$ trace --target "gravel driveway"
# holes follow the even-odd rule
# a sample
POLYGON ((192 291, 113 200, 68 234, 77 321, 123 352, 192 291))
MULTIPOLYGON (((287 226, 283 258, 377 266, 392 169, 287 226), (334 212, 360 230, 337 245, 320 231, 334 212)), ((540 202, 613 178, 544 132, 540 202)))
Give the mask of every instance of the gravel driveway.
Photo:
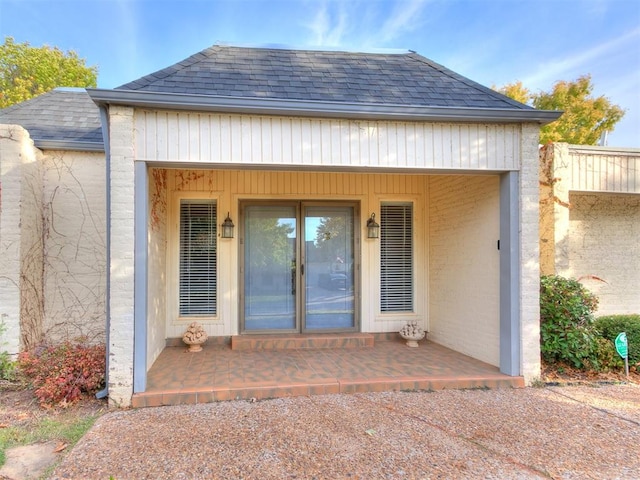
POLYGON ((541 478, 583 479, 640 479, 640 385, 609 385, 598 387, 580 386, 493 390, 456 390, 432 392, 396 392, 288 398, 256 402, 238 401, 185 406, 163 407, 113 412, 102 416, 51 475, 53 479, 214 479, 343 479, 424 479, 447 478, 518 479, 541 478))

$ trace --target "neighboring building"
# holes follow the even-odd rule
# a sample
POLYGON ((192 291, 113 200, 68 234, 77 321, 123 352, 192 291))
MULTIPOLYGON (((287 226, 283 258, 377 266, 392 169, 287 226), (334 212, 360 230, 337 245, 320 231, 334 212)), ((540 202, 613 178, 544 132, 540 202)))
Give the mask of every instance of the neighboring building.
MULTIPOLYGON (((433 341, 498 367, 504 373, 530 381, 539 376, 538 134, 540 125, 555 120, 561 113, 535 110, 469 80, 413 52, 384 54, 267 49, 214 46, 174 65, 113 90, 89 89, 88 93, 99 109, 106 153, 73 154, 68 139, 55 149, 15 115, 24 105, 2 113, 0 122, 26 127, 2 126, 0 145, 3 192, 0 249, 16 253, 2 267, 13 274, 0 285, 2 312, 6 325, 20 326, 20 297, 47 298, 47 282, 72 259, 81 273, 68 275, 66 282, 81 278, 85 268, 94 268, 97 294, 107 303, 94 316, 107 320, 109 395, 114 404, 129 405, 132 393, 145 391, 147 371, 170 339, 180 337, 190 322, 198 320, 210 336, 224 337, 269 332, 395 332, 409 320, 418 320, 433 341), (29 193, 24 180, 45 158, 64 162, 52 172, 70 173, 56 185, 47 174, 37 188, 45 206, 63 192, 87 203, 87 209, 55 207, 48 214, 28 216, 29 193), (31 295, 19 281, 32 259, 24 246, 44 237, 35 260, 46 265, 42 282, 31 295), (11 179, 22 204, 7 210, 7 183, 11 179), (95 261, 77 260, 75 253, 95 245, 95 261), (368 238, 367 220, 381 224, 379 238, 368 238), (221 236, 226 217, 236 225, 231 239, 221 236), (48 246, 50 231, 66 242, 61 249, 48 246), (96 225, 82 240, 70 231, 96 225), (59 216, 69 219, 69 234, 59 230, 59 216), (18 228, 26 223, 40 225, 44 232, 18 228), (98 197, 106 195, 105 220, 98 197), (97 274, 105 263, 107 274, 97 274)), ((46 302, 40 316, 46 333, 50 314, 46 302)), ((84 300, 72 290, 70 298, 84 300)))
POLYGON ((629 149, 571 145, 563 143, 545 145, 540 152, 541 177, 540 204, 541 225, 540 244, 542 274, 555 274, 578 279, 600 299, 597 315, 639 313, 640 309, 640 149, 629 149))

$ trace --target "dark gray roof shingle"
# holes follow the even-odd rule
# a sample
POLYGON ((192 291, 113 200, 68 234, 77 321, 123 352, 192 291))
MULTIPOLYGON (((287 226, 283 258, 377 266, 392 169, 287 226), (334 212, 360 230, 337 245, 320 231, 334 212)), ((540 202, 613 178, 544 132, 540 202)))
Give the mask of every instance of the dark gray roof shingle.
MULTIPOLYGON (((313 101, 354 105, 365 105, 492 109, 530 112, 534 110, 456 73, 413 52, 386 54, 264 48, 251 48, 216 45, 197 53, 178 63, 123 85, 112 91, 130 91, 250 99, 270 99, 288 101, 313 101)), ((78 149, 103 149, 103 141, 98 107, 86 91, 79 89, 57 89, 0 111, 0 123, 19 124, 28 130, 36 145, 57 142, 62 145, 76 145, 78 149)))
POLYGON ((527 110, 531 109, 413 52, 397 54, 362 53, 264 48, 251 48, 215 45, 171 66, 118 87, 122 90, 232 97, 335 102, 366 104, 442 107, 470 107, 527 110))
POLYGON ((0 123, 7 124, 17 124, 28 130, 31 137, 37 145, 42 142, 53 141, 67 143, 94 143, 102 146, 103 140, 98 107, 91 99, 84 89, 56 89, 18 104, 0 110, 0 123))

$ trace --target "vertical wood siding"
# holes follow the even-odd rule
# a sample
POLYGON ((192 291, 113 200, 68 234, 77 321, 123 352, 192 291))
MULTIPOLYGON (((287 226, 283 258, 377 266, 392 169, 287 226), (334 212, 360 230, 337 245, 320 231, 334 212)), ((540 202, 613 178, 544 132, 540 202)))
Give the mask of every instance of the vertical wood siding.
POLYGON ((251 197, 272 196, 279 198, 296 195, 301 200, 313 198, 328 200, 333 196, 345 197, 368 195, 424 195, 426 184, 425 177, 420 175, 386 174, 363 174, 328 172, 324 173, 300 171, 296 172, 268 172, 256 170, 203 170, 169 169, 167 173, 167 187, 171 191, 220 192, 224 191, 228 194, 251 197))
POLYGON ((521 129, 520 125, 430 123, 323 119, 292 117, 248 116, 238 115, 138 110, 135 115, 136 159, 155 162, 181 162, 235 165, 352 167, 369 167, 411 169, 445 169, 502 171, 519 169, 521 129))
POLYGON ((619 152, 611 151, 599 152, 581 148, 572 149, 570 145, 569 150, 570 154, 571 190, 631 193, 640 193, 640 152, 619 152))

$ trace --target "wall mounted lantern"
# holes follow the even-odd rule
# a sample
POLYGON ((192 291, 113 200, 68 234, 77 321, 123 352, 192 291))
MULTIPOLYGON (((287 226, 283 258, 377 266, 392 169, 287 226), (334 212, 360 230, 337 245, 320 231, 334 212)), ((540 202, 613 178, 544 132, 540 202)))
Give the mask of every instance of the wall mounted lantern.
POLYGON ((226 219, 224 221, 221 226, 222 226, 222 238, 233 238, 234 236, 234 226, 233 222, 230 217, 228 212, 226 219))
POLYGON ((380 226, 379 224, 375 222, 375 213, 372 213, 370 218, 368 219, 366 224, 367 230, 367 237, 370 238, 374 238, 374 239, 379 237, 379 230, 380 226))

